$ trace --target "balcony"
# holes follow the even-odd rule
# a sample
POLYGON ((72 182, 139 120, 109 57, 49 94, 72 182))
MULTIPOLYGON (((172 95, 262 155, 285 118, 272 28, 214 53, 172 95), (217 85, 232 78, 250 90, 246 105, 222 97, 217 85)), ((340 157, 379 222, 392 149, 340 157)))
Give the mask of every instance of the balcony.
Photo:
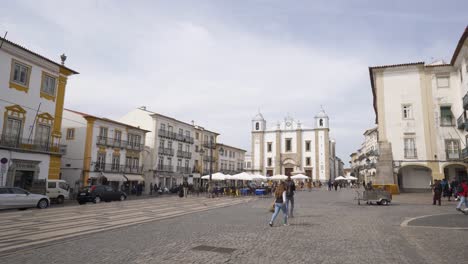
POLYGON ((170 156, 174 156, 174 150, 172 148, 168 148, 160 147, 158 149, 158 154, 170 156))
POLYGON ((171 165, 166 165, 158 164, 157 168, 156 169, 157 171, 164 172, 173 172, 173 166, 171 165))
POLYGON ((220 170, 221 173, 226 174, 233 175, 238 174, 242 172, 242 170, 235 170, 224 169, 220 170))
POLYGON ((407 159, 416 159, 417 157, 417 151, 414 147, 414 149, 404 149, 404 157, 407 159))
POLYGON ((177 133, 171 132, 167 130, 159 129, 158 137, 162 137, 170 139, 174 139, 175 141, 177 133))
POLYGON ((96 144, 99 145, 115 148, 124 148, 132 150, 140 151, 144 149, 144 145, 139 143, 126 141, 119 139, 109 138, 101 136, 97 136, 97 139, 96 144))
POLYGON ((446 159, 449 160, 460 160, 460 154, 457 150, 457 152, 446 150, 446 159))
POLYGON ((467 147, 463 149, 462 148, 461 156, 463 160, 464 160, 468 159, 468 147, 467 147))
POLYGON ((468 91, 463 98, 463 109, 468 110, 468 91))
POLYGON ((159 137, 163 137, 169 139, 171 139, 187 143, 192 144, 194 143, 194 141, 193 137, 188 136, 181 134, 174 133, 167 130, 159 129, 158 134, 159 137))
POLYGON ((192 155, 192 153, 190 152, 178 150, 177 153, 177 157, 188 159, 191 159, 192 155))
POLYGON ((36 140, 32 140, 23 138, 15 137, 4 135, 0 135, 0 148, 12 149, 13 150, 28 152, 34 152, 50 154, 61 155, 66 155, 66 145, 55 144, 48 142, 44 142, 36 140))
POLYGON ((457 128, 463 130, 467 130, 468 132, 468 124, 466 116, 465 118, 465 113, 463 113, 457 120, 457 128))
POLYGON ((142 174, 143 168, 142 166, 130 166, 117 164, 107 163, 106 163, 95 162, 91 163, 91 171, 98 172, 118 173, 137 174, 142 174))
POLYGON ((208 162, 216 162, 217 159, 215 157, 211 157, 211 158, 208 156, 204 156, 203 159, 203 161, 208 162))
POLYGON ((177 166, 177 169, 176 169, 178 173, 189 174, 191 173, 191 169, 188 167, 177 166))
POLYGON ((216 148, 216 144, 217 143, 213 142, 204 141, 203 143, 203 147, 206 148, 210 149, 209 148, 215 149, 216 148))

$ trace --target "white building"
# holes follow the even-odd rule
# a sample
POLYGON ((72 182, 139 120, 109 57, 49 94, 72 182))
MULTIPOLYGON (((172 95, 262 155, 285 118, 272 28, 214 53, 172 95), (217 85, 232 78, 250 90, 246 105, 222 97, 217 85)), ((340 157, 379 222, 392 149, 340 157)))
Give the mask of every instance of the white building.
POLYGON ((217 168, 217 171, 221 172, 225 174, 234 175, 244 171, 244 167, 245 155, 246 151, 242 149, 223 144, 218 143, 216 146, 217 168))
POLYGON ((123 184, 127 190, 133 185, 144 181, 142 169, 142 154, 145 144, 145 136, 146 130, 119 122, 105 118, 101 118, 76 111, 65 109, 63 114, 62 125, 62 133, 65 137, 66 142, 69 147, 69 151, 62 158, 62 178, 68 182, 75 190, 80 186, 99 183, 107 183, 116 188, 120 188, 123 184))
POLYGON ((252 171, 259 171, 265 175, 274 175, 279 174, 290 175, 294 172, 301 172, 311 177, 315 181, 327 181, 330 177, 330 157, 329 118, 323 110, 315 116, 315 123, 313 128, 309 128, 304 126, 299 122, 288 116, 283 121, 275 126, 268 129, 266 121, 261 114, 257 114, 252 121, 252 171))
POLYGON ((466 177, 466 166, 461 155, 462 150, 466 145, 466 109, 468 109, 468 100, 461 100, 467 94, 468 26, 457 46, 450 63, 440 63, 426 64, 422 62, 372 67, 369 68, 371 85, 374 98, 374 107, 378 128, 379 150, 379 161, 377 167, 377 184, 398 184, 401 190, 412 191, 429 190, 429 185, 436 179, 445 179, 461 178, 466 177), (460 116, 460 122, 457 127, 456 116, 460 116))
POLYGON ((379 153, 378 148, 378 129, 377 127, 369 129, 364 132, 364 141, 361 145, 361 148, 351 155, 351 168, 355 175, 360 181, 371 182, 369 181, 375 182, 376 172, 376 165, 378 161, 378 157, 379 153))
POLYGON ((210 160, 212 160, 212 167, 215 168, 214 159, 217 133, 207 130, 202 127, 184 122, 177 119, 146 110, 146 107, 140 107, 128 113, 121 118, 120 121, 137 126, 150 131, 147 135, 146 142, 148 149, 144 155, 144 161, 146 180, 147 186, 151 183, 170 188, 176 185, 182 184, 185 179, 190 183, 199 183, 200 174, 208 169, 210 160), (210 145, 211 147, 212 156, 210 158, 210 145))
POLYGON ((3 112, 0 116, 0 185, 15 186, 30 190, 35 180, 60 179, 60 158, 66 151, 66 147, 63 143, 61 131, 61 120, 67 80, 68 76, 78 73, 62 65, 67 57, 62 54, 62 64, 57 63, 10 41, 0 38, 0 108, 3 112))

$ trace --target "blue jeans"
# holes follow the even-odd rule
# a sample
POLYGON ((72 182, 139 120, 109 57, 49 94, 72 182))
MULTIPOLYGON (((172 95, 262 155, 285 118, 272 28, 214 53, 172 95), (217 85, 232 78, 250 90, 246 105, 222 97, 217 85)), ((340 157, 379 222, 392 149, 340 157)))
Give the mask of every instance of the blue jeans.
POLYGON ((273 223, 279 213, 279 212, 281 209, 283 213, 284 223, 285 225, 287 222, 287 217, 286 206, 282 203, 275 203, 275 210, 273 214, 270 222, 273 223))
POLYGON ((292 197, 286 197, 286 211, 288 215, 288 216, 293 217, 294 215, 293 216, 294 204, 294 196, 290 196, 292 197))
POLYGON ((461 196, 460 195, 460 200, 457 206, 458 209, 460 209, 463 203, 465 206, 465 208, 468 208, 468 201, 467 197, 461 196))

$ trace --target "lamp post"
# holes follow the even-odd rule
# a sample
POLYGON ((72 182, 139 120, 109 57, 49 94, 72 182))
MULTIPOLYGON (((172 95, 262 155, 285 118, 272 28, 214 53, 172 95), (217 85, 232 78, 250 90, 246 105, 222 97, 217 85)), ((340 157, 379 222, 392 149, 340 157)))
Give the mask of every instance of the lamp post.
MULTIPOLYGON (((211 188, 212 184, 211 186, 212 180, 212 171, 213 147, 213 141, 211 138, 210 141, 204 143, 205 147, 207 146, 209 149, 209 183, 208 183, 211 188)), ((203 147, 202 147, 199 152, 202 160, 203 160, 203 155, 204 157, 205 151, 203 147)), ((203 170, 205 169, 204 167, 203 170)))

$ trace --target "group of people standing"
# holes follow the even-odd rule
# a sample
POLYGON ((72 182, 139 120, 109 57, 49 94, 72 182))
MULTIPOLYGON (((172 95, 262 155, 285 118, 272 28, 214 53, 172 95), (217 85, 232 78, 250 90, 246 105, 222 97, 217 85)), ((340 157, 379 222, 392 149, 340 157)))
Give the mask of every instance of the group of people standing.
POLYGON ((283 217, 283 225, 288 227, 288 218, 293 218, 294 216, 293 211, 294 213, 294 196, 296 189, 296 187, 290 176, 288 176, 287 180, 283 182, 283 181, 278 184, 273 191, 275 199, 274 204, 274 211, 269 224, 272 227, 276 218, 281 210, 282 211, 283 217))
POLYGON ((459 199, 459 203, 457 205, 456 210, 461 211, 465 213, 466 212, 461 210, 461 206, 465 204, 465 208, 468 208, 468 198, 467 200, 468 192, 468 185, 466 179, 462 179, 461 184, 454 179, 450 184, 446 179, 436 180, 432 186, 433 194, 433 205, 438 204, 440 207, 441 203, 442 197, 447 197, 449 202, 453 196, 457 202, 459 199))

